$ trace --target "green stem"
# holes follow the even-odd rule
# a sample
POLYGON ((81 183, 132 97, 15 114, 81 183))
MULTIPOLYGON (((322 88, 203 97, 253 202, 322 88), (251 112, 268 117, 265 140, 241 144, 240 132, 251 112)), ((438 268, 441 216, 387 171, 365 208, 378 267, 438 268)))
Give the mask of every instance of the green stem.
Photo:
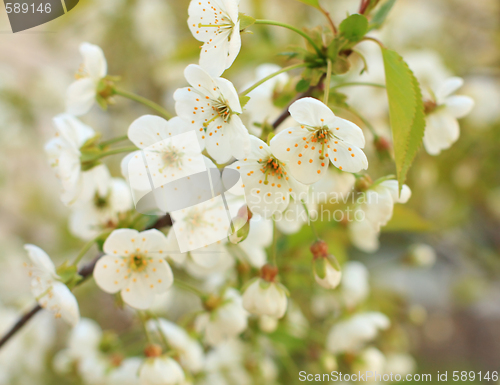
POLYGON ((148 342, 149 344, 153 344, 154 343, 150 332, 147 327, 146 316, 142 311, 138 311, 139 318, 141 322, 142 326, 148 342))
POLYGON ((172 119, 173 115, 156 103, 148 99, 130 92, 125 91, 120 89, 114 88, 113 90, 114 94, 116 94, 142 104, 154 110, 167 119, 172 119))
POLYGON ((277 262, 277 229, 276 222, 273 218, 273 234, 272 253, 273 265, 276 267, 278 267, 277 262))
POLYGON ((328 105, 329 96, 330 90, 331 79, 332 67, 332 63, 330 59, 328 59, 327 62, 327 70, 325 83, 324 92, 324 104, 328 105))
POLYGON ((204 297, 206 295, 202 291, 191 285, 185 282, 175 279, 174 281, 174 285, 182 289, 190 292, 200 297, 204 297))
POLYGON ((101 148, 106 147, 112 144, 120 142, 126 140, 128 140, 128 136, 127 135, 123 135, 125 136, 122 136, 110 139, 106 141, 101 142, 99 145, 101 148))
POLYGON ((122 153, 127 153, 132 152, 138 150, 138 148, 134 146, 129 146, 131 147, 124 147, 111 150, 103 152, 99 154, 94 158, 82 162, 82 164, 90 163, 108 156, 114 155, 122 153))
POLYGON ((90 249, 96 241, 104 235, 110 232, 108 231, 109 232, 104 232, 100 234, 91 240, 86 243, 80 251, 76 258, 75 259, 72 265, 77 266, 78 264, 84 256, 90 249))
POLYGON ((274 21, 270 20, 256 20, 254 24, 271 25, 278 26, 289 29, 297 33, 306 39, 311 45, 315 50, 320 57, 324 57, 321 51, 311 37, 304 32, 299 29, 292 26, 288 24, 274 21))
POLYGON ((363 41, 372 41, 376 43, 380 46, 381 49, 385 49, 385 47, 383 43, 379 40, 375 38, 371 37, 369 37, 365 36, 362 40, 363 41))
POLYGON ((310 213, 308 208, 305 202, 303 201, 301 201, 301 202, 306 213, 308 219, 308 223, 312 231, 314 236, 315 236, 316 240, 320 240, 320 239, 312 220, 311 219, 310 213))
POLYGON ((265 82, 285 72, 298 68, 304 67, 308 64, 304 63, 300 63, 300 64, 293 65, 286 67, 285 67, 278 71, 273 73, 262 79, 257 82, 250 87, 240 93, 241 97, 242 96, 246 95, 259 86, 265 82))
POLYGON ((341 83, 331 87, 331 89, 335 89, 344 87, 357 86, 369 86, 381 88, 386 88, 385 85, 381 84, 366 82, 344 82, 346 83, 341 83))
POLYGON ((353 108, 349 106, 347 107, 338 107, 345 110, 349 112, 355 116, 363 122, 364 124, 370 131, 376 140, 379 136, 376 132, 374 128, 369 121, 360 114, 353 108))

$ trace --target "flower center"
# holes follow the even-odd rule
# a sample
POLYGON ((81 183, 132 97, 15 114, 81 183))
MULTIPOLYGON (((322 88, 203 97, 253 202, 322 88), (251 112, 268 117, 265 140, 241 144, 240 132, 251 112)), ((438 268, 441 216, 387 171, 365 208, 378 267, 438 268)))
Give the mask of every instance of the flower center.
POLYGON ((328 142, 330 140, 334 137, 334 135, 330 130, 330 129, 326 127, 321 127, 323 128, 316 128, 316 129, 311 139, 311 142, 316 143, 320 143, 322 146, 320 158, 321 160, 325 159, 325 146, 328 142))
POLYGON ((285 178, 286 173, 283 167, 285 164, 281 162, 271 155, 268 159, 258 162, 263 166, 260 170, 265 176, 263 183, 267 185, 268 183, 268 177, 269 175, 273 176, 277 176, 278 179, 285 178))
POLYGON ((97 191, 94 196, 94 205, 96 208, 101 210, 106 208, 109 206, 109 202, 110 192, 105 196, 101 196, 97 191))
MULTIPOLYGON (((162 154, 162 159, 164 163, 165 167, 179 167, 182 163, 182 159, 184 155, 184 153, 172 146, 169 146, 162 154)), ((163 168, 159 171, 163 173, 163 168)))
POLYGON ((139 272, 143 271, 146 267, 148 263, 148 258, 143 256, 139 254, 135 254, 130 256, 128 264, 130 269, 133 271, 139 272))

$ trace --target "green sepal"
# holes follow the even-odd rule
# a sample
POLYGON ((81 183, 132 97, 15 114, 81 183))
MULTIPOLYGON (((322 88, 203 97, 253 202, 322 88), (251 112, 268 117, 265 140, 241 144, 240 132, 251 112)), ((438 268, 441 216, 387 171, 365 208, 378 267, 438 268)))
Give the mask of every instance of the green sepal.
POLYGON ((255 277, 245 283, 242 287, 241 290, 242 293, 246 291, 246 289, 256 281, 260 279, 259 277, 255 277))
POLYGON ((315 258, 313 261, 313 271, 314 275, 315 275, 321 279, 324 279, 326 276, 326 268, 327 259, 323 257, 318 257, 320 258, 315 258))
POLYGON ((255 23, 256 19, 250 16, 246 15, 242 13, 239 13, 240 28, 240 32, 244 30, 255 23))
POLYGON ((329 254, 326 258, 328 263, 330 263, 331 267, 333 267, 335 270, 340 272, 341 270, 341 268, 339 263, 333 254, 329 254))
POLYGON ((368 22, 367 18, 363 15, 359 14, 353 14, 348 17, 342 21, 339 28, 342 35, 347 39, 352 42, 359 42, 365 35, 368 31, 368 22))
POLYGON ((280 289, 284 291, 287 297, 290 297, 291 295, 289 291, 283 284, 279 283, 275 283, 278 287, 280 289))
POLYGON ((309 5, 317 9, 321 9, 319 2, 319 0, 297 0, 307 5, 309 5))
POLYGON ((229 235, 228 238, 229 241, 234 244, 237 244, 245 240, 248 236, 250 229, 250 221, 246 218, 237 217, 233 219, 233 224, 238 230, 229 235))
POLYGON ((249 96, 245 95, 246 96, 239 96, 239 98, 240 104, 242 108, 246 105, 251 98, 249 96))
POLYGON ((77 273, 77 267, 73 265, 68 266, 68 261, 65 261, 64 263, 57 268, 56 272, 57 274, 60 278, 62 282, 67 283, 71 282, 77 273))
POLYGON ((270 287, 271 283, 272 282, 269 282, 263 279, 260 279, 259 284, 259 286, 262 290, 266 290, 270 287))

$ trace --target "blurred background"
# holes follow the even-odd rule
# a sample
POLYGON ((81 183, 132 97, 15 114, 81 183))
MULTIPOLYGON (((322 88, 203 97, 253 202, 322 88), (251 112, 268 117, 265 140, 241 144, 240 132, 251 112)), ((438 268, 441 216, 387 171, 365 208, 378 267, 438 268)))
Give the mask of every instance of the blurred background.
MULTIPOLYGON (((500 150, 500 2, 496 0, 398 0, 378 38, 406 59, 424 87, 438 76, 461 76, 466 83, 458 94, 471 96, 477 102, 472 113, 460 122, 460 140, 436 158, 421 150, 406 181, 414 193, 406 205, 396 205, 392 221, 382 230, 380 249, 371 255, 350 247, 345 228, 336 223, 320 225, 321 236, 328 241, 340 262, 361 261, 369 272, 369 289, 357 309, 376 310, 388 315, 393 325, 379 335, 376 345, 383 353, 406 352, 417 373, 460 370, 489 371, 500 370, 500 150)), ((108 74, 121 76, 121 87, 147 97, 174 111, 172 94, 176 88, 186 86, 182 72, 187 64, 198 62, 199 44, 186 27, 188 0, 81 0, 76 8, 63 17, 27 31, 11 34, 6 11, 0 10, 0 252, 0 334, 8 328, 19 314, 33 304, 27 274, 22 265, 27 259, 22 246, 28 242, 42 247, 57 263, 75 254, 84 243, 70 234, 67 227, 69 211, 59 200, 59 185, 50 168, 42 146, 54 135, 53 116, 64 111, 65 92, 81 62, 78 46, 83 40, 102 46, 108 61, 108 74)), ((0 384, 62 384, 80 383, 60 377, 53 369, 52 358, 66 343, 66 327, 43 313, 29 325, 19 343, 0 353, 0 384)), ((328 293, 297 272, 310 269, 310 230, 305 228, 278 243, 284 271, 289 271, 284 280, 301 315, 286 321, 293 325, 307 324, 325 335, 339 311, 338 293, 328 293)), ((243 47, 233 66, 224 75, 240 89, 254 79, 256 67, 267 62, 285 66, 287 57, 277 54, 303 42, 289 31, 265 26, 251 26, 253 34, 243 35, 243 47)), ((268 337, 281 343, 284 348, 275 358, 277 373, 268 383, 298 384, 298 369, 314 373, 328 372, 319 338, 301 341, 301 337, 277 331, 268 337)), ((312 8, 293 0, 241 0, 241 11, 257 18, 279 20, 302 28, 325 23, 322 15, 312 8)), ((95 319, 103 328, 125 333, 133 323, 129 313, 113 308, 113 301, 91 282, 75 291, 83 316, 95 319)), ((96 107, 81 119, 107 138, 124 135, 131 121, 150 110, 126 100, 120 100, 106 112, 96 107)), ((390 137, 385 91, 361 87, 340 92, 346 99, 370 120, 378 133, 390 137)), ((368 42, 359 45, 367 57, 369 69, 360 79, 383 82, 382 62, 376 46, 368 42)), ((337 24, 359 8, 359 0, 323 0, 323 4, 337 24)), ((371 143, 367 150, 372 178, 395 172, 392 163, 379 160, 371 143)), ((119 159, 108 160, 108 166, 119 177, 119 159)), ((337 357, 338 365, 349 361, 349 357, 337 357)), ((357 77, 349 73, 338 80, 357 77)), ((360 67, 353 57, 353 68, 360 67)))

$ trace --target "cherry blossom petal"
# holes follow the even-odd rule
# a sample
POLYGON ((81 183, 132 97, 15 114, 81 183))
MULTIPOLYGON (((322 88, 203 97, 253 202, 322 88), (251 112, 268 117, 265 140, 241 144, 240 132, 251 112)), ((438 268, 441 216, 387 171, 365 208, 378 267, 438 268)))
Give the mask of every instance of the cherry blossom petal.
POLYGON ((218 89, 218 86, 214 79, 201 67, 199 65, 191 64, 186 67, 184 73, 185 77, 189 84, 197 91, 204 95, 210 96, 214 99, 218 99, 220 93, 218 89))
POLYGON ((336 142, 334 141, 330 141, 329 155, 330 159, 334 166, 338 168, 343 171, 348 172, 355 173, 368 168, 368 161, 363 151, 354 145, 350 145, 341 141, 336 142))
POLYGON ((167 251, 168 245, 165 235, 157 229, 151 229, 146 231, 141 232, 138 236, 134 238, 134 244, 136 247, 134 250, 148 256, 159 256, 163 257, 163 254, 167 251))
POLYGON ((59 314, 66 322, 72 326, 76 326, 80 319, 78 303, 75 297, 66 285, 60 282, 54 282, 52 289, 52 298, 50 295, 46 295, 47 303, 45 308, 56 313, 56 318, 59 314))
POLYGON ((228 29, 215 36, 212 41, 207 41, 201 48, 199 65, 211 76, 217 77, 221 75, 227 67, 226 66, 230 44, 229 37, 232 31, 228 29))
POLYGON ((32 263, 36 269, 43 273, 48 274, 53 277, 57 277, 56 270, 54 264, 50 258, 46 253, 46 252, 37 246, 30 244, 26 244, 24 247, 27 252, 30 259, 32 263))
POLYGON ((360 127, 353 123, 345 119, 340 118, 336 117, 334 121, 334 125, 330 127, 334 135, 347 143, 351 144, 360 148, 364 148, 365 144, 365 138, 363 133, 360 127))
POLYGON ((98 260, 94 269, 93 275, 97 285, 104 291, 108 293, 116 293, 126 286, 129 278, 128 267, 128 260, 124 258, 116 256, 117 257, 106 255, 98 260))
POLYGON ((107 72, 107 63, 104 54, 102 50, 99 46, 87 43, 82 43, 80 46, 80 52, 84 59, 85 68, 92 80, 97 81, 106 76, 107 72))
POLYGON ((285 129, 279 133, 271 140, 270 145, 271 150, 274 155, 280 160, 286 161, 295 160, 294 154, 296 149, 301 145, 303 138, 309 139, 311 135, 309 131, 304 128, 295 128, 291 128, 285 129))
POLYGON ((76 149, 78 149, 84 145, 89 139, 93 138, 96 134, 94 130, 90 127, 86 125, 72 115, 68 114, 60 114, 53 118, 53 121, 57 131, 61 137, 65 140, 72 146, 76 149))
POLYGON ((112 232, 103 245, 103 249, 105 253, 111 256, 121 256, 125 257, 130 255, 135 249, 133 239, 138 240, 140 236, 138 230, 126 229, 119 229, 112 232))
POLYGON ((307 126, 320 128, 324 126, 333 127, 335 124, 336 118, 334 114, 325 104, 318 100, 310 97, 302 98, 293 103, 289 108, 290 115, 299 123, 307 126))
POLYGON ((441 151, 450 147, 458 138, 460 133, 458 121, 452 116, 443 111, 437 111, 427 116, 426 121, 426 126, 423 141, 426 151, 431 155, 438 155, 441 151))
MULTIPOLYGON (((230 160, 235 149, 232 148, 230 143, 227 139, 229 132, 219 126, 215 125, 222 119, 216 119, 208 128, 206 134, 207 134, 206 141, 206 148, 208 153, 218 164, 222 164, 227 162, 230 160), (222 136, 224 133, 224 137, 222 136)), ((231 119, 235 118, 233 116, 231 119)))
POLYGON ((130 126, 128 130, 128 137, 135 145, 141 149, 143 149, 155 144, 172 135, 172 134, 168 129, 168 121, 158 116, 148 115, 144 115, 135 120, 130 126))
POLYGON ((96 97, 96 90, 94 82, 89 78, 82 78, 70 84, 67 90, 66 97, 66 111, 70 114, 77 116, 83 115, 89 111, 93 105, 96 97))
POLYGON ((475 103, 473 99, 467 96, 450 96, 445 100, 446 111, 454 117, 458 119, 464 117, 470 113, 473 108, 475 103))
POLYGON ((459 77, 450 77, 437 89, 435 94, 438 104, 445 102, 445 98, 452 94, 462 87, 464 83, 463 79, 459 77))
POLYGON ((240 159, 245 157, 249 154, 251 146, 250 143, 250 135, 245 127, 242 122, 239 116, 233 115, 228 123, 224 127, 225 138, 223 140, 227 141, 232 149, 231 153, 235 158, 240 159))
POLYGON ((234 112, 238 113, 242 113, 242 109, 240 103, 238 94, 233 84, 229 80, 222 78, 213 79, 218 86, 220 91, 226 100, 230 109, 234 112))

